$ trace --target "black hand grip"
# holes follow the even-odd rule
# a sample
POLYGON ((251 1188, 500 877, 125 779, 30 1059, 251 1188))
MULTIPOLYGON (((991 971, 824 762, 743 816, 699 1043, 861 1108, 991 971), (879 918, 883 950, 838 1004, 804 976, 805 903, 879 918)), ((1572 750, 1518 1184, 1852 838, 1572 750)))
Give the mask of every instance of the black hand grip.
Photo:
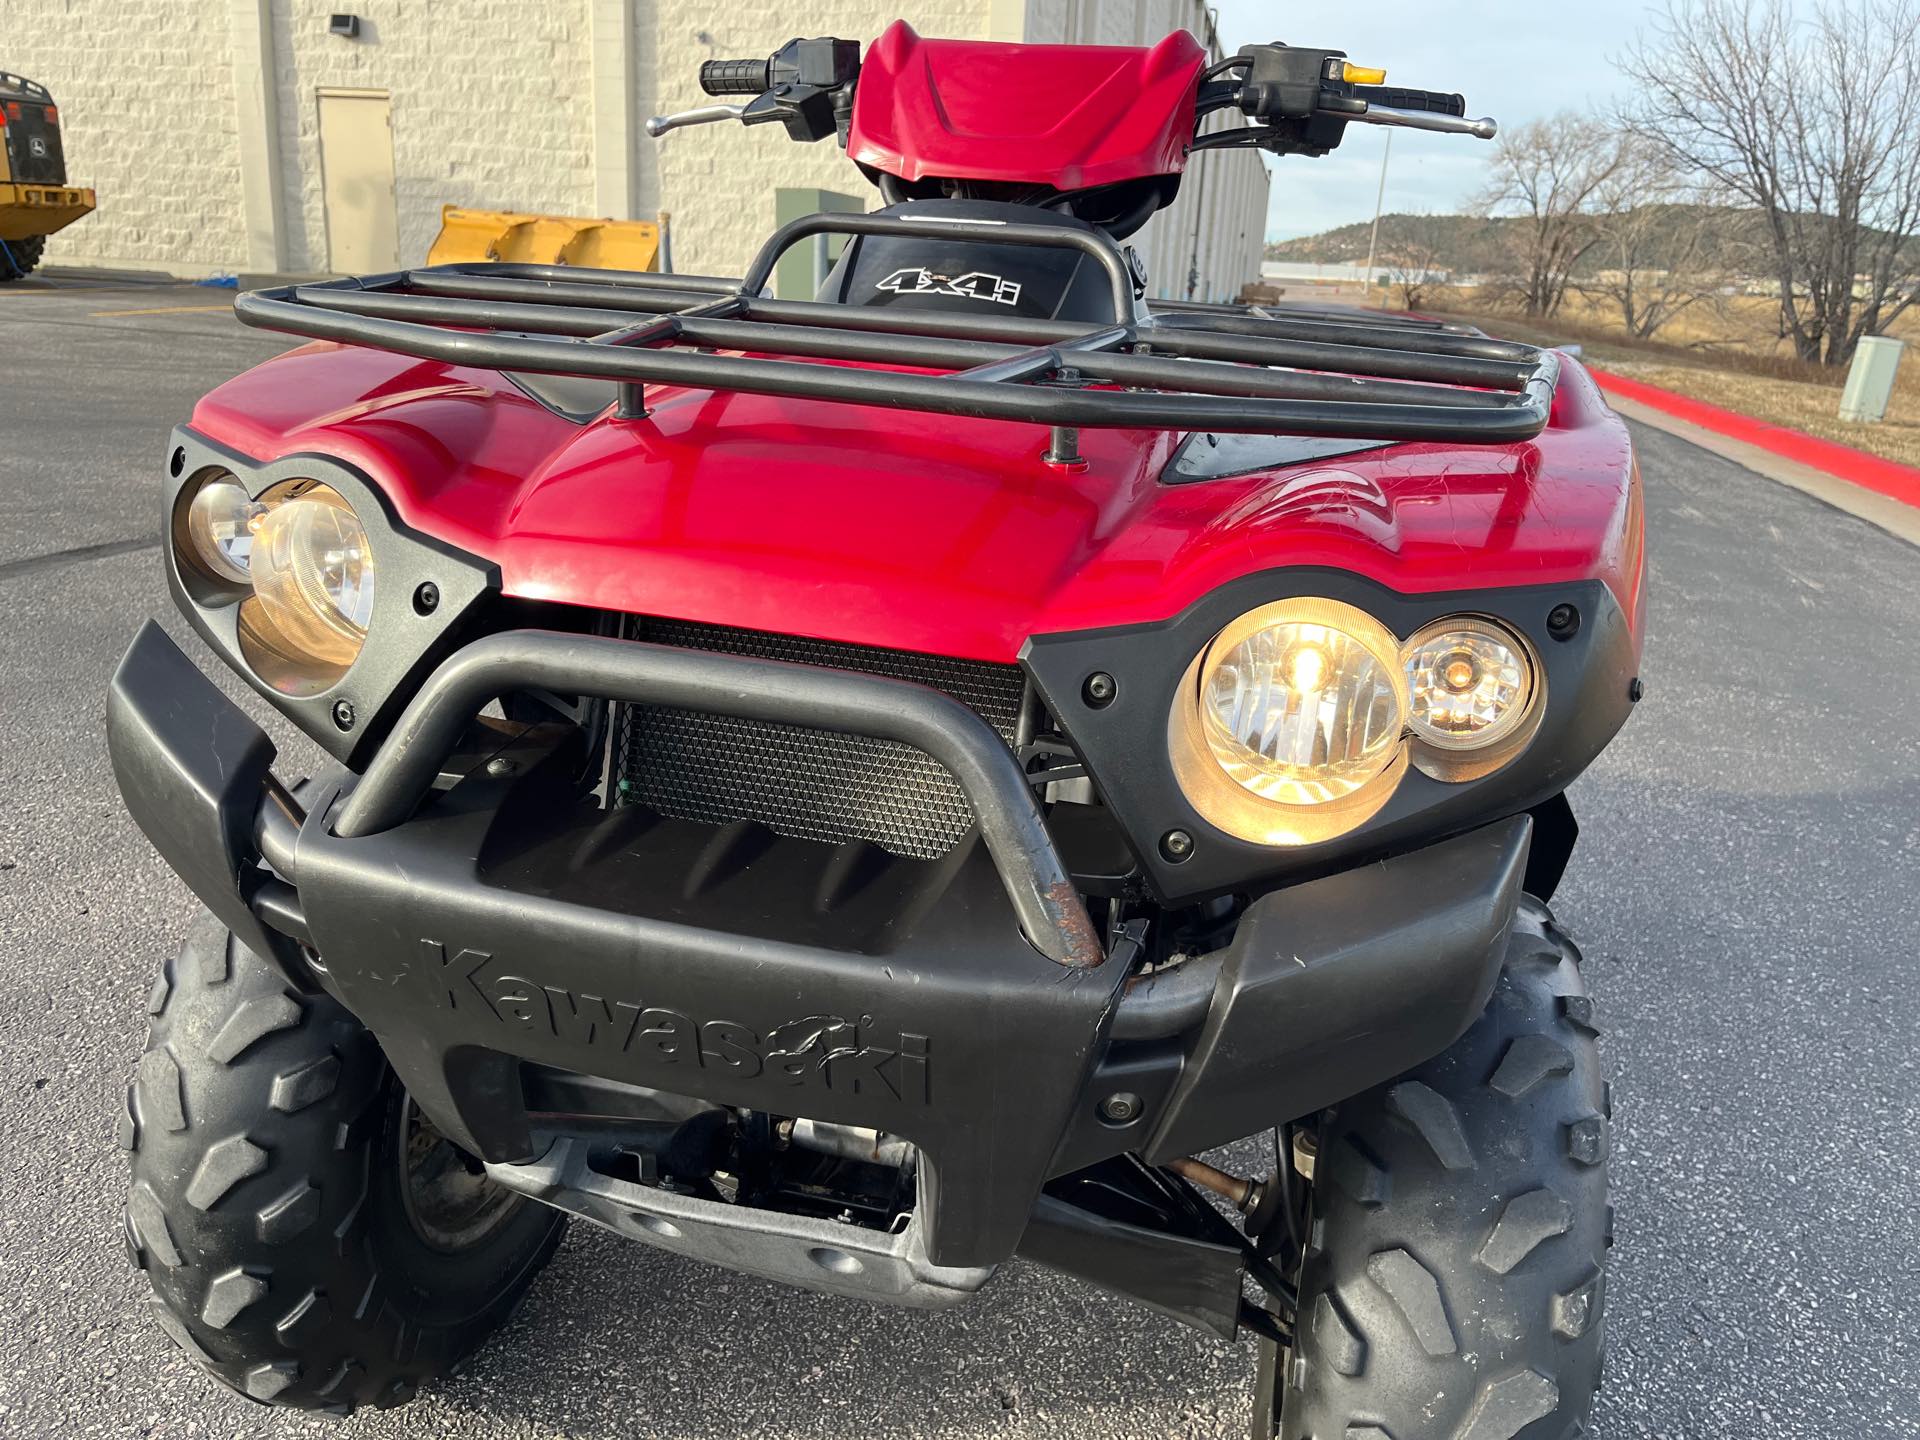
POLYGON ((1430 112, 1463 117, 1466 111, 1466 103, 1463 95, 1387 86, 1355 85, 1351 88, 1353 96, 1369 103, 1395 109, 1430 112))
POLYGON ((736 59, 732 60, 713 60, 702 62, 699 73, 699 85, 706 94, 713 96, 738 95, 758 95, 771 87, 771 60, 736 59))

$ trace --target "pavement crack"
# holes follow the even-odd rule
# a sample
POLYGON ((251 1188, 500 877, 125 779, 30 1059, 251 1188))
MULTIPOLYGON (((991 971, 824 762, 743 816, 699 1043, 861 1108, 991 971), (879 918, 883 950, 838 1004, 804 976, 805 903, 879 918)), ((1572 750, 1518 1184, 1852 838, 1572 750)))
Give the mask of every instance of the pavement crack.
POLYGON ((0 563, 0 581, 72 564, 117 556, 159 547, 160 539, 156 535, 83 545, 0 563))

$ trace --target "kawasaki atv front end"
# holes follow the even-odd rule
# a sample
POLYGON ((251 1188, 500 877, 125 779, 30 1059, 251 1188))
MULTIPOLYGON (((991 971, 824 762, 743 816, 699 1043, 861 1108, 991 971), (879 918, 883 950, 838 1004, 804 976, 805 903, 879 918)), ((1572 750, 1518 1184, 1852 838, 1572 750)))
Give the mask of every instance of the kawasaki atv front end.
POLYGON ((936 690, 880 676, 587 634, 515 629, 467 643, 431 673, 362 778, 291 794, 272 774, 273 745, 151 624, 115 677, 109 718, 116 772, 133 816, 218 917, 257 954, 279 957, 293 983, 332 994, 372 1029, 415 1103, 504 1183, 669 1248, 781 1279, 876 1298, 937 1305, 972 1290, 1019 1248, 1233 1333, 1244 1254, 1215 1235, 1152 1234, 1073 1207, 1072 1194, 1120 1155, 1163 1164, 1356 1094, 1443 1049, 1484 1007, 1519 896, 1534 825, 1524 812, 1395 857, 1272 891, 1235 915, 1226 944, 1147 967, 1146 926, 1092 922, 1080 887, 1127 884, 1127 846, 1111 834, 1053 837, 1014 752, 981 716, 936 690), (715 733, 740 720, 921 750, 953 776, 974 822, 958 845, 931 860, 901 856, 860 838, 829 842, 783 834, 761 820, 692 819, 595 798, 592 725, 472 723, 492 696, 552 690, 702 718, 715 733), (830 1194, 753 1188, 752 1130, 746 1111, 794 1144, 813 1134, 846 1148, 857 1130, 908 1141, 873 1153, 918 1154, 918 1185, 869 1198, 850 1225, 830 1194))
MULTIPOLYGON (((903 159, 881 214, 808 217, 775 235, 739 281, 515 265, 445 266, 241 296, 241 319, 315 340, 209 395, 167 448, 161 515, 172 596, 203 642, 339 766, 307 781, 275 770, 275 745, 154 623, 137 635, 111 686, 108 740, 128 810, 213 916, 162 978, 122 1137, 135 1154, 127 1240, 174 1338, 254 1399, 321 1409, 392 1403, 448 1371, 511 1311, 572 1215, 688 1257, 816 1290, 926 1308, 960 1302, 1020 1255, 1262 1349, 1261 1433, 1562 1435, 1583 1416, 1599 1373, 1608 1106, 1576 950, 1545 908, 1575 842, 1566 792, 1638 700, 1643 568, 1639 481, 1624 431, 1574 360, 1432 320, 1337 311, 1150 305, 1122 236, 1165 188, 1153 172, 1035 198, 976 175, 935 197, 903 159), (851 240, 821 302, 769 300, 764 284, 786 247, 835 231, 851 240), (1201 1154, 1255 1136, 1228 1169, 1201 1154)), ((1459 98, 1382 90, 1330 52, 1262 52, 1211 66, 1180 36, 1153 51, 1097 56, 1192 100, 1169 124, 1242 103, 1277 148, 1326 148, 1349 118, 1423 95, 1435 129, 1459 98)), ((871 114, 851 99, 858 47, 807 41, 714 82, 766 84, 747 106, 882 158, 912 120, 916 36, 896 29, 869 54, 871 114)), ((1135 165, 1186 150, 1139 134, 1135 165)))

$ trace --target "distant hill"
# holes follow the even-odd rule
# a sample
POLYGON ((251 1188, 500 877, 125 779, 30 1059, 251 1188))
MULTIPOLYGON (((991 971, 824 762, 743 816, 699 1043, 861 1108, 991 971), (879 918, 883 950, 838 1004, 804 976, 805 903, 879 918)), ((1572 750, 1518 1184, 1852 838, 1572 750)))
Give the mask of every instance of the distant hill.
MULTIPOLYGON (((1477 270, 1488 268, 1491 257, 1503 249, 1499 229, 1517 222, 1462 215, 1411 215, 1395 213, 1381 217, 1382 242, 1415 228, 1432 237, 1435 267, 1450 270, 1477 270)), ((1372 229, 1370 221, 1345 225, 1314 235, 1267 245, 1264 257, 1277 261, 1318 264, 1365 263, 1372 229)))
MULTIPOLYGON (((1379 262, 1391 263, 1397 250, 1412 243, 1424 264, 1455 273, 1497 272, 1524 247, 1527 222, 1516 218, 1457 215, 1416 215, 1385 214, 1380 221, 1379 262)), ((1760 240, 1758 212, 1681 205, 1650 206, 1651 236, 1647 250, 1650 268, 1667 268, 1684 248, 1684 236, 1706 218, 1721 265, 1739 270, 1739 257, 1760 240)), ((1266 259, 1297 263, 1365 263, 1372 222, 1361 222, 1266 246, 1266 259)), ((1607 267, 1605 247, 1596 247, 1574 271, 1578 275, 1607 267)))

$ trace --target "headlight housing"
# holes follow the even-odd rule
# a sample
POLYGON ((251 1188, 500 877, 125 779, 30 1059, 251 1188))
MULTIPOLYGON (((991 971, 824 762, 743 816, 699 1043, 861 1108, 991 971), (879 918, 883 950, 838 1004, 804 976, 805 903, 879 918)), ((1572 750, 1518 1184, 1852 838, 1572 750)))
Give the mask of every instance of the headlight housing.
POLYGON ((1387 801, 1409 762, 1405 738, 1408 692, 1398 641, 1378 620, 1353 606, 1327 599, 1297 598, 1260 607, 1228 625, 1195 659, 1180 687, 1171 716, 1170 750, 1177 779, 1191 803, 1212 825, 1251 843, 1291 846, 1331 838, 1365 821, 1387 801))
POLYGON ((1409 640, 1403 650, 1410 697, 1409 727, 1415 743, 1412 763, 1424 773, 1444 781, 1464 781, 1490 772, 1512 758, 1536 732, 1542 712, 1543 673, 1528 645, 1504 625, 1479 616, 1453 616, 1426 625, 1409 640))
POLYGON ((1170 752, 1176 777, 1186 797, 1210 824, 1242 840, 1262 845, 1311 845, 1361 826, 1387 803, 1410 764, 1436 780, 1456 782, 1479 778, 1513 759, 1536 732, 1543 712, 1544 676, 1531 648, 1504 625, 1478 616, 1451 616, 1423 627, 1404 644, 1380 621, 1354 606, 1323 598, 1294 598, 1263 606, 1232 622, 1195 658, 1182 681, 1170 718, 1170 752))
POLYGON ((366 529, 345 499, 334 489, 313 481, 294 481, 275 486, 259 498, 264 512, 252 521, 252 545, 247 567, 252 589, 240 602, 238 634, 242 656, 266 684, 289 695, 311 695, 335 685, 362 650, 373 611, 375 567, 366 529))

